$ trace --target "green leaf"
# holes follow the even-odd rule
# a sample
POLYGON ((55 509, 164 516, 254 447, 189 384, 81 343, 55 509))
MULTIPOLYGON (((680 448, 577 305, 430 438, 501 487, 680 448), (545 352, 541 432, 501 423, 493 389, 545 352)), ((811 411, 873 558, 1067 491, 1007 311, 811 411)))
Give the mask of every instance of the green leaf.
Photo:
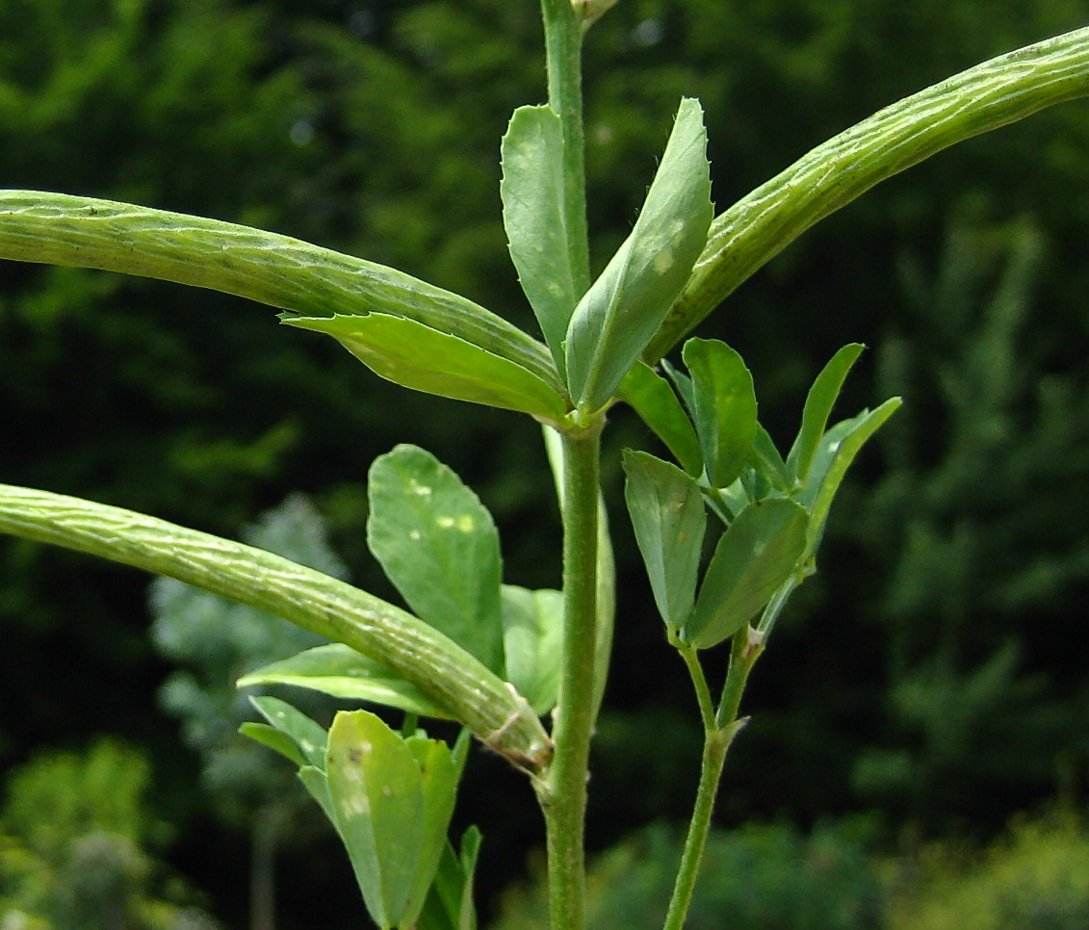
POLYGON ((544 714, 552 710, 557 700, 561 675, 563 632, 563 597, 561 592, 550 589, 532 590, 504 584, 501 589, 507 678, 538 714, 544 714))
POLYGON ((755 470, 776 490, 783 493, 787 493, 793 489, 790 474, 783 459, 770 436, 764 428, 758 424, 753 446, 752 464, 755 470))
POLYGON ((797 569, 806 551, 809 518, 804 508, 790 500, 779 498, 750 505, 736 517, 721 537, 706 571, 691 620, 684 629, 684 638, 698 648, 709 648, 730 637, 763 608, 777 590, 797 569))
POLYGON ((310 764, 323 768, 327 742, 327 733, 321 726, 286 702, 269 696, 250 696, 250 702, 274 728, 284 733, 294 741, 310 764))
POLYGON ((689 618, 693 607, 703 538, 706 526, 706 512, 700 490, 694 479, 675 466, 644 452, 625 451, 624 466, 627 475, 625 497, 638 545, 645 563, 653 594, 661 615, 670 630, 679 631, 689 618))
POLYGON ((633 231, 576 307, 566 335, 566 361, 569 390, 583 416, 599 408, 613 395, 663 320, 687 280, 704 245, 713 212, 705 130, 699 101, 683 99, 663 157, 633 231))
POLYGON ((628 373, 621 385, 620 392, 621 398, 634 409, 646 424, 665 444, 687 473, 695 477, 699 476, 703 469, 703 461, 698 437, 676 394, 667 380, 639 361, 628 373))
POLYGON ((501 156, 503 173, 500 187, 504 222, 510 253, 522 287, 538 321, 546 342, 559 369, 565 368, 563 344, 569 322, 579 297, 571 264, 564 204, 563 141, 560 118, 548 105, 517 108, 502 141, 501 156))
POLYGON ((863 446, 902 404, 901 399, 894 396, 872 411, 865 411, 853 419, 839 423, 826 433, 814 457, 809 473, 807 485, 796 499, 810 510, 809 538, 807 558, 814 558, 834 497, 843 481, 847 470, 863 446))
POLYGON ((268 664, 249 673, 238 680, 237 684, 240 688, 263 685, 288 685, 305 688, 340 698, 378 703, 422 716, 448 718, 449 714, 416 686, 385 666, 345 645, 337 643, 310 648, 287 659, 268 664))
POLYGON ((787 458, 788 468, 800 485, 805 484, 809 470, 827 426, 827 421, 847 375, 864 348, 862 344, 852 343, 841 348, 819 373, 808 393, 804 407, 800 429, 787 458))
POLYGON ((326 766, 327 782, 338 832, 344 842, 371 917, 381 928, 410 927, 415 923, 437 869, 455 799, 457 774, 448 749, 443 743, 421 737, 404 740, 376 716, 366 711, 338 712, 330 730, 326 766))
POLYGON ((212 289, 254 300, 307 317, 377 313, 416 321, 424 326, 461 339, 529 370, 558 390, 563 390, 548 349, 506 320, 463 297, 394 269, 270 232, 215 220, 104 200, 35 191, 0 191, 0 257, 130 273, 212 289))
POLYGON ((500 592, 502 567, 498 534, 490 515, 473 492, 463 484, 456 474, 423 449, 409 445, 400 445, 371 464, 368 489, 370 512, 367 527, 369 547, 415 614, 478 658, 489 669, 503 675, 503 637, 500 592))
POLYGON ((447 833, 453 811, 460 772, 452 757, 448 746, 440 740, 430 739, 418 734, 405 741, 418 765, 423 802, 417 834, 411 851, 414 855, 414 879, 406 908, 401 924, 414 926, 436 875, 447 840, 447 833))
POLYGON ((477 924, 472 897, 474 877, 482 837, 478 828, 471 826, 463 833, 459 855, 451 843, 447 842, 436 876, 418 922, 418 930, 476 930, 477 924))
POLYGON ((692 338, 686 342, 681 356, 691 375, 695 422, 709 482, 715 488, 727 488, 739 475, 752 456, 753 444, 757 434, 757 403, 751 374, 738 353, 721 341, 692 338))
POLYGON ((298 778, 310 795, 319 805, 329 821, 336 827, 336 814, 329 788, 327 776, 325 770, 326 761, 323 757, 321 768, 312 765, 301 768, 298 773, 298 778))
POLYGON ((372 312, 366 316, 337 315, 330 318, 280 316, 286 325, 330 335, 378 375, 397 384, 426 393, 527 413, 548 421, 561 420, 567 406, 559 385, 551 383, 518 363, 458 337, 445 333, 413 320, 372 312))
POLYGON ((239 733, 279 753, 298 766, 305 767, 308 763, 297 742, 290 736, 278 729, 270 725, 253 722, 245 722, 239 726, 239 733))

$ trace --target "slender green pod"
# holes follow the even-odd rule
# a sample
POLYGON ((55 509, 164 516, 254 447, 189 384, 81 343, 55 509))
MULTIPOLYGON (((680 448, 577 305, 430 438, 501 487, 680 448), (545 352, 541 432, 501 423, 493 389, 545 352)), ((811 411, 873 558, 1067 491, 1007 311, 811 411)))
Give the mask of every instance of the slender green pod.
POLYGON ((109 201, 54 193, 10 190, 0 191, 0 258, 120 272, 222 291, 306 316, 361 315, 377 312, 409 319, 469 342, 521 366, 561 394, 565 392, 548 349, 509 322, 467 299, 391 268, 279 234, 217 220, 109 201))
POLYGON ((552 743, 537 715, 516 691, 465 650, 418 618, 349 584, 266 551, 131 511, 48 492, 0 484, 0 532, 80 551, 170 577, 273 614, 345 644, 401 674, 467 726, 491 748, 530 772, 539 772, 549 765, 552 743))
POLYGON ((1089 28, 1083 28, 996 57, 893 104, 820 145, 715 218, 706 245, 689 280, 642 357, 653 365, 747 278, 810 227, 882 181, 959 142, 1016 121, 1055 104, 1089 95, 1089 28))

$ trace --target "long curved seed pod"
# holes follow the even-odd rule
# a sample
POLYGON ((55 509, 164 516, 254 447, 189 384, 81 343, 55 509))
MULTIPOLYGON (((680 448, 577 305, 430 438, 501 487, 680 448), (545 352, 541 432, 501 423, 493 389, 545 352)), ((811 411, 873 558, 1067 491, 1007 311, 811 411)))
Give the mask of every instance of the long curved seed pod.
POLYGON ((491 748, 530 772, 539 772, 549 763, 552 742, 526 700, 465 650, 412 615, 349 584, 266 551, 131 511, 48 492, 0 484, 0 532, 92 554, 176 579, 273 614, 319 634, 344 643, 400 673, 466 725, 491 748))
POLYGON ((1057 103, 1089 95, 1089 28, 1084 28, 996 57, 893 104, 820 145, 715 218, 705 248, 689 280, 642 357, 653 365, 748 277, 811 226, 882 181, 959 142, 1016 121, 1057 103))
POLYGON ((475 344, 530 371, 561 394, 565 392, 548 349, 509 322, 461 296, 432 285, 397 270, 282 235, 222 221, 152 209, 118 202, 45 192, 0 190, 0 258, 99 269, 161 279, 221 291, 308 316, 361 315, 375 311, 410 319, 475 344))

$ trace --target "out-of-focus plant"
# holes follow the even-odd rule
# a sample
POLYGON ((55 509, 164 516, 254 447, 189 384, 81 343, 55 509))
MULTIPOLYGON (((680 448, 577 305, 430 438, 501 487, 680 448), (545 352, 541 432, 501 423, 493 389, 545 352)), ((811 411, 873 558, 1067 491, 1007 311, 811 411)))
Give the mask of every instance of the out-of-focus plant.
POLYGON ((214 924, 201 911, 178 902, 183 889, 145 849, 159 828, 149 818, 143 801, 151 770, 146 758, 135 750, 109 740, 99 740, 84 753, 56 752, 41 755, 12 772, 7 781, 4 805, 0 812, 0 928, 15 930, 213 930, 214 924))
MULTIPOLYGON (((303 838, 305 819, 299 816, 305 797, 291 777, 267 752, 250 742, 236 739, 238 728, 252 716, 252 706, 236 686, 240 677, 263 666, 324 642, 322 638, 277 617, 168 578, 158 578, 151 587, 152 639, 159 653, 179 666, 160 689, 160 699, 166 711, 182 720, 184 741, 202 756, 202 782, 224 817, 249 831, 251 840, 251 930, 267 930, 274 925, 274 865, 277 848, 293 824, 295 838, 303 838)), ((323 518, 305 497, 295 493, 241 534, 246 542, 337 578, 346 578, 347 570, 329 546, 323 518)), ((323 703, 314 692, 310 692, 312 713, 323 703)))
POLYGON ((964 930, 1081 930, 1089 921, 1089 833, 1082 818, 1070 810, 1058 810, 1038 818, 1019 817, 1006 833, 980 854, 952 843, 929 845, 907 867, 906 874, 892 896, 887 913, 888 930, 964 930))

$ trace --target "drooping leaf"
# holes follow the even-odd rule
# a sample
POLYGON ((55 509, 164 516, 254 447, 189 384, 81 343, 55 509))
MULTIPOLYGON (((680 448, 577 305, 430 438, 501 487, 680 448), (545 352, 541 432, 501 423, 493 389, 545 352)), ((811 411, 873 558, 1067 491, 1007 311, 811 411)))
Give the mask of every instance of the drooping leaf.
POLYGON ((269 696, 251 696, 250 701, 271 726, 289 736, 298 746, 309 763, 323 768, 327 742, 327 732, 317 723, 286 702, 269 696))
POLYGON ((703 471, 703 461, 698 437, 676 394, 667 380, 642 363, 638 363, 629 371, 621 385, 620 395, 639 415, 646 424, 663 442, 688 474, 697 477, 703 471))
POLYGON ((563 593, 551 589, 531 590, 511 585, 503 585, 501 589, 507 678, 538 714, 544 714, 552 710, 557 700, 560 682, 563 636, 563 593))
POLYGON ((685 343, 682 356, 691 376, 695 421, 708 479, 712 487, 727 488, 739 475, 752 456, 754 440, 757 432, 757 403, 751 374, 738 353, 721 341, 692 338, 685 343))
POLYGON ((504 222, 510 253, 522 286, 558 368, 564 370, 563 344, 569 322, 579 297, 572 268, 565 213, 563 139, 560 119, 550 106, 524 106, 515 111, 502 142, 502 178, 500 187, 504 222))
POLYGON ((624 467, 627 475, 625 498, 639 548, 646 566, 653 594, 660 613, 669 629, 679 631, 688 619, 694 603, 698 571, 706 522, 706 513, 700 490, 694 479, 675 466, 646 453, 627 451, 624 456, 624 467))
POLYGON ((740 629, 759 611, 797 568, 805 553, 809 518, 804 508, 790 500, 779 498, 750 505, 737 516, 720 538, 705 574, 691 619, 683 631, 684 638, 698 648, 707 648, 722 642, 740 629))
POLYGON ((367 529, 369 547, 415 614, 474 655, 491 670, 503 674, 503 637, 500 592, 502 567, 498 535, 490 514, 471 490, 449 469, 428 452, 412 445, 400 445, 371 464, 368 489, 370 508, 367 529))
POLYGON ((901 405, 901 398, 895 397, 887 400, 874 410, 863 412, 853 419, 839 423, 825 434, 814 456, 806 485, 797 500, 810 510, 808 557, 812 557, 819 543, 832 503, 849 467, 864 445, 901 405))
POLYGON ((581 298, 570 321, 566 339, 567 384, 579 410, 585 414, 599 408, 613 395, 667 314, 675 298, 685 284, 704 245, 713 212, 702 110, 697 100, 685 99, 680 105, 670 139, 638 219, 632 231, 586 294, 581 298))
POLYGON ((814 381, 807 395, 799 432, 787 458, 787 465, 799 484, 804 484, 818 447, 825 432, 829 416, 848 373, 864 348, 862 344, 852 343, 841 348, 825 366, 814 381))
POLYGON ((282 321, 288 325, 333 336, 352 354, 378 375, 400 385, 426 393, 527 413, 546 420, 560 420, 567 409, 561 387, 517 363, 458 337, 437 330, 414 320, 377 313, 366 315, 339 315, 328 318, 281 316, 282 321))
POLYGON ((302 752, 297 742, 287 734, 271 725, 252 722, 245 722, 239 726, 239 733, 279 753, 298 766, 303 767, 307 765, 308 761, 302 752))
POLYGON ((237 683, 238 687, 265 685, 288 685, 306 688, 340 698, 378 703, 422 716, 448 718, 449 714, 414 685, 383 665, 342 644, 336 643, 308 649, 287 659, 268 664, 245 675, 237 683))

